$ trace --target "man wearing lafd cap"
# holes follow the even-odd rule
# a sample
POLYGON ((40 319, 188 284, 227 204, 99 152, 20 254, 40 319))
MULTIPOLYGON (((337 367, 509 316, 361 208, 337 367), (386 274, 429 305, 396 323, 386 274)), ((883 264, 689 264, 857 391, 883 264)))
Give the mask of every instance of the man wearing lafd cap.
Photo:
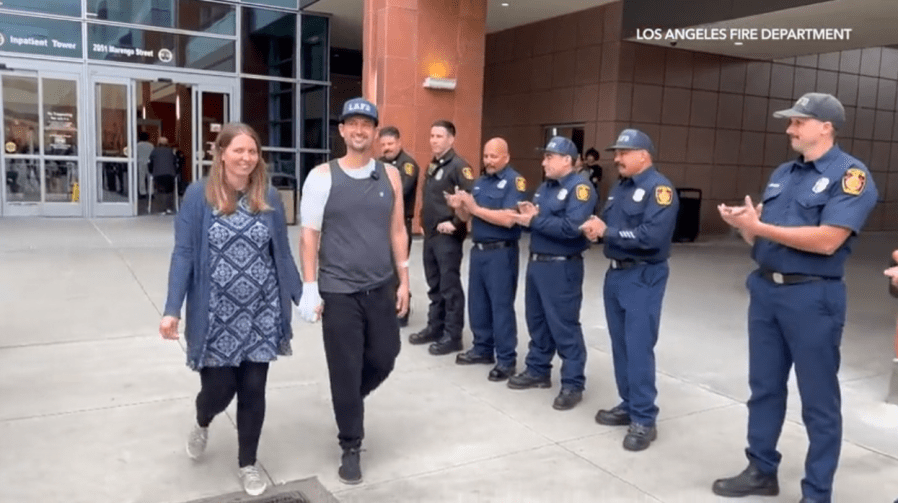
POLYGON ((546 146, 542 164, 547 179, 538 189, 532 202, 519 202, 516 222, 531 231, 529 262, 527 267, 525 289, 525 306, 527 326, 531 339, 527 356, 525 371, 510 378, 507 385, 513 389, 546 388, 551 386, 550 374, 552 358, 557 351, 562 360, 560 393, 553 402, 553 409, 569 410, 581 402, 585 381, 586 350, 580 320, 584 271, 582 252, 590 246, 580 227, 594 211, 596 197, 595 190, 587 178, 573 171, 574 160, 579 156, 576 146, 566 137, 553 137, 546 146))
POLYGON ((662 302, 669 273, 668 262, 679 202, 671 182, 653 166, 654 146, 649 137, 637 129, 625 129, 607 150, 614 151, 614 160, 620 179, 612 189, 601 213, 601 218, 593 217, 582 227, 590 239, 604 238, 604 255, 610 259, 610 266, 605 275, 603 294, 608 329, 611 338, 615 378, 621 402, 608 410, 599 410, 595 418, 598 423, 610 426, 629 426, 622 445, 626 450, 637 451, 646 449, 657 436, 656 423, 657 417, 654 350, 658 337, 662 302))
POLYGON ((843 151, 835 144, 836 133, 846 121, 843 106, 833 95, 810 92, 801 97, 792 108, 773 113, 774 117, 788 119, 787 135, 799 158, 780 165, 773 173, 757 207, 747 195, 742 206, 719 205, 718 209, 723 220, 740 231, 745 241, 752 245, 752 257, 759 266, 746 280, 750 296, 748 319, 749 347, 749 379, 747 468, 736 476, 715 481, 711 490, 720 496, 775 495, 779 492, 777 471, 782 455, 776 450, 786 411, 788 377, 793 364, 801 397, 802 415, 810 443, 805 462, 805 476, 801 483, 802 503, 831 502, 833 480, 840 452, 842 433, 840 389, 837 374, 840 362, 840 344, 846 309, 845 264, 854 240, 877 201, 877 191, 866 165, 843 151))
POLYGON ((409 298, 408 255, 400 175, 395 167, 373 160, 370 155, 378 118, 376 107, 361 97, 345 102, 338 129, 347 146, 347 155, 316 167, 309 174, 304 185, 301 212, 302 221, 301 246, 303 293, 299 306, 300 316, 309 323, 322 319, 325 354, 328 366, 333 407, 338 429, 338 440, 343 452, 338 475, 345 484, 361 483, 360 453, 364 430, 364 398, 380 385, 392 371, 400 346, 398 318, 406 313, 409 298))

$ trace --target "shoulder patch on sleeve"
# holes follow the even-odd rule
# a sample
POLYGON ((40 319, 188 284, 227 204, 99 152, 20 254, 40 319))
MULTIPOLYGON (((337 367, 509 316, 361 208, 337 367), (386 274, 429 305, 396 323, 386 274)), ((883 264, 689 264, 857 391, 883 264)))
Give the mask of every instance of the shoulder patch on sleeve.
POLYGON ((405 172, 407 176, 413 176, 414 172, 414 165, 410 162, 406 162, 403 167, 404 171, 405 172))
POLYGON ((671 187, 665 185, 661 185, 656 187, 655 192, 655 198, 657 203, 661 206, 667 206, 671 204, 673 199, 673 192, 671 187))
POLYGON ((845 172, 842 179, 842 188, 843 192, 852 195, 858 195, 862 193, 866 185, 867 175, 864 171, 855 167, 852 167, 845 172))
POLYGON ((576 197, 579 201, 588 201, 590 194, 590 188, 585 184, 578 184, 575 189, 576 197))
POLYGON ((525 177, 517 176, 515 182, 516 189, 520 192, 525 192, 526 190, 526 181, 525 177))
POLYGON ((469 180, 473 180, 474 179, 472 170, 469 166, 465 166, 462 170, 462 174, 465 178, 469 180))

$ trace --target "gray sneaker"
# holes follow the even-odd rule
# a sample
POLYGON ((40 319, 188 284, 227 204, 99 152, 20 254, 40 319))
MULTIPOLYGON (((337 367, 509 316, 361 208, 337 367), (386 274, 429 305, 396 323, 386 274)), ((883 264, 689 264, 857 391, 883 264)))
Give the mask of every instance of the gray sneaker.
POLYGON ((198 460, 202 455, 206 448, 208 437, 208 428, 204 428, 197 425, 195 425, 189 434, 186 446, 186 450, 189 457, 194 460, 198 460))
POLYGON ((239 469, 240 478, 245 492, 251 496, 257 496, 262 494, 267 488, 267 483, 263 478, 257 467, 254 465, 250 465, 239 469))

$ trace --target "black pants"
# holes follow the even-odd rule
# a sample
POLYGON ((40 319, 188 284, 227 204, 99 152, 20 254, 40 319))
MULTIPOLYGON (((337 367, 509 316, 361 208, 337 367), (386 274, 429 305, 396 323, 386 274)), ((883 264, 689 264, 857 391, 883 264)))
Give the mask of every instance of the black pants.
POLYGON ((465 299, 460 276, 460 270, 463 252, 462 247, 463 241, 454 235, 440 234, 425 235, 423 250, 423 259, 430 303, 428 313, 428 326, 434 333, 441 334, 445 338, 461 340, 464 323, 464 309, 465 299))
POLYGON ((201 389, 196 399, 197 422, 200 427, 207 427, 215 416, 225 410, 236 393, 237 399, 238 461, 241 468, 255 463, 258 445, 265 414, 265 393, 269 363, 260 363, 244 361, 239 367, 205 367, 200 370, 201 389))
POLYGON ((339 432, 338 439, 342 449, 360 447, 364 434, 364 398, 380 385, 392 371, 400 349, 399 327, 395 309, 394 281, 372 290, 349 294, 321 293, 325 308, 322 315, 323 339, 329 373, 333 408, 339 432))

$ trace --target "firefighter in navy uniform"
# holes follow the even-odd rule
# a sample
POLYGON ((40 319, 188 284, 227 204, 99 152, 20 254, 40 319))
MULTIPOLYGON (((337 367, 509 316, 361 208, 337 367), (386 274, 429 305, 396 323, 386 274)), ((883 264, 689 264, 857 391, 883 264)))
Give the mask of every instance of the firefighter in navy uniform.
POLYGON ((517 222, 531 231, 529 262, 526 273, 525 296, 526 319, 530 338, 525 371, 508 379, 508 387, 512 389, 545 388, 551 387, 551 361, 556 351, 562 359, 561 378, 561 391, 552 404, 556 410, 570 410, 581 401, 585 383, 586 349, 580 322, 584 265, 582 254, 590 245, 580 228, 593 212, 596 204, 595 189, 586 177, 573 171, 574 162, 578 155, 577 147, 566 137, 553 137, 546 146, 542 163, 546 178, 535 194, 533 202, 519 203, 517 222))
POLYGON ((456 363, 461 365, 497 363, 487 376, 490 381, 502 381, 514 374, 516 363, 517 329, 514 305, 518 280, 520 227, 516 223, 517 206, 526 192, 526 181, 509 163, 508 143, 502 138, 493 138, 484 145, 483 156, 484 171, 476 181, 471 194, 461 191, 446 197, 449 204, 464 221, 472 220, 471 228, 473 244, 470 254, 468 290, 469 322, 473 337, 473 348, 456 356, 456 363))
POLYGON ((427 324, 423 330, 410 335, 409 341, 412 345, 430 343, 429 352, 433 355, 443 355, 462 350, 462 330, 464 326, 464 296, 460 276, 460 270, 463 252, 462 248, 467 232, 465 222, 459 218, 449 206, 445 196, 460 190, 470 192, 474 177, 470 165, 453 151, 456 129, 450 121, 438 120, 431 126, 430 143, 434 157, 428 168, 425 179, 421 220, 424 233, 424 240, 422 253, 430 303, 427 324))
POLYGON ((774 117, 790 120, 786 130, 792 149, 800 154, 798 159, 781 164, 773 173, 757 208, 747 195, 743 206, 718 206, 722 219, 740 231, 745 241, 753 245, 752 256, 759 266, 747 279, 750 301, 748 313, 750 399, 748 403, 747 468, 736 476, 715 481, 711 490, 719 496, 776 495, 779 491, 777 472, 781 456, 776 448, 786 414, 788 377, 793 364, 801 398, 802 416, 809 440, 801 503, 829 503, 842 440, 841 398, 838 377, 840 346, 846 311, 845 264, 856 236, 877 201, 877 190, 867 168, 860 160, 842 151, 835 143, 836 134, 846 120, 843 106, 833 95, 808 92, 789 109, 774 112, 774 117))
MULTIPOLYGON (((412 221, 415 209, 419 168, 416 162, 409 154, 404 151, 399 130, 393 126, 388 126, 379 130, 378 137, 382 156, 379 161, 394 165, 399 171, 402 183, 406 231, 408 240, 408 250, 410 254, 412 240, 412 221)), ((409 309, 404 316, 398 320, 401 327, 407 326, 409 315, 411 310, 409 309)))
POLYGON ((598 423, 613 426, 629 426, 622 445, 626 450, 637 451, 646 449, 657 436, 656 419, 658 414, 654 347, 658 338, 662 302, 669 274, 668 261, 678 210, 678 199, 670 181, 653 167, 654 146, 650 138, 638 129, 624 129, 615 143, 606 149, 615 152, 614 162, 621 179, 611 190, 600 217, 593 217, 584 226, 584 232, 591 239, 603 238, 604 253, 610 260, 610 267, 605 274, 603 293, 607 324, 612 346, 615 379, 621 403, 608 410, 599 410, 595 418, 598 423))

